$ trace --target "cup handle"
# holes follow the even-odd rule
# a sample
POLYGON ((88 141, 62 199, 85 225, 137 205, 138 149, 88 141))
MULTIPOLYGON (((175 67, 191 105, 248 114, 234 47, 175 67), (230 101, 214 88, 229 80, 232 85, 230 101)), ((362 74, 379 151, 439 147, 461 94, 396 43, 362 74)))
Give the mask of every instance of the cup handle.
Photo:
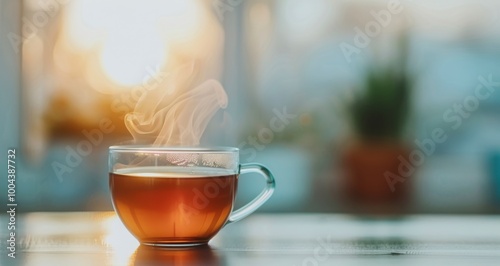
POLYGON ((254 163, 249 163, 245 164, 240 164, 240 175, 251 173, 258 173, 263 176, 266 180, 266 186, 257 197, 242 207, 235 211, 231 213, 226 224, 236 222, 246 217, 255 211, 261 206, 270 198, 274 191, 275 187, 275 180, 272 174, 269 169, 264 166, 260 164, 254 163))

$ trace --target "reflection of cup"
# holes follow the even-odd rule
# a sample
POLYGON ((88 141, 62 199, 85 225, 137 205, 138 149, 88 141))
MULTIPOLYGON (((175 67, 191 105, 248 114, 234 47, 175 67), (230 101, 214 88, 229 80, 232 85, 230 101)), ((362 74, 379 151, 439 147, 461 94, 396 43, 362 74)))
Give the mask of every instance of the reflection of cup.
POLYGON ((226 224, 240 220, 253 212, 265 202, 273 193, 275 184, 272 174, 266 167, 258 164, 239 164, 239 150, 235 148, 193 148, 138 146, 111 146, 109 152, 109 182, 114 208, 127 229, 143 244, 165 246, 187 246, 205 244, 226 224), (255 199, 240 209, 232 211, 239 173, 258 172, 267 179, 267 186, 255 199))
POLYGON ((135 255, 131 264, 140 266, 147 265, 163 265, 188 266, 202 265, 206 266, 217 265, 224 265, 220 256, 219 256, 207 245, 196 247, 172 248, 166 249, 164 248, 141 245, 136 249, 135 255))

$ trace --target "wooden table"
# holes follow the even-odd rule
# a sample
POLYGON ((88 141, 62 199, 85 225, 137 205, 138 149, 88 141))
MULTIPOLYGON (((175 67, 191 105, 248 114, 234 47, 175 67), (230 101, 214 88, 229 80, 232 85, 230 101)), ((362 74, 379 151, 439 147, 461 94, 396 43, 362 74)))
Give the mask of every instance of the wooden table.
POLYGON ((500 216, 439 216, 433 215, 378 219, 332 214, 258 214, 226 227, 205 248, 187 249, 159 249, 139 246, 122 225, 115 214, 111 212, 89 213, 38 213, 16 214, 16 259, 10 258, 6 246, 8 235, 8 216, 3 213, 0 217, 1 254, 0 265, 185 265, 338 265, 490 265, 500 265, 500 216))

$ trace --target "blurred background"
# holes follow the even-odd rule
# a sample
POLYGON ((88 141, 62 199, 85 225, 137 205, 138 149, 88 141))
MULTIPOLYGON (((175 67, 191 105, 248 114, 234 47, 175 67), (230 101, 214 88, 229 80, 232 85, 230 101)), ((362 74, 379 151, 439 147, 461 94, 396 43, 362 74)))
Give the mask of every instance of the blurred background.
MULTIPOLYGON (((131 139, 122 121, 143 93, 163 80, 180 65, 195 61, 200 73, 193 82, 213 78, 220 80, 229 96, 229 105, 212 120, 202 140, 203 145, 235 146, 241 148, 241 162, 257 161, 269 166, 275 174, 278 190, 261 212, 334 212, 387 214, 402 213, 500 213, 500 2, 492 0, 419 0, 356 0, 260 0, 244 1, 230 0, 114 1, 80 0, 1 0, 0 5, 0 99, 1 123, 0 132, 2 152, 12 147, 18 150, 17 197, 20 211, 112 210, 107 181, 107 147, 131 139)), ((247 202, 258 193, 263 184, 249 176, 239 180, 238 205, 247 202)), ((0 197, 0 204, 5 207, 6 197, 0 197)), ((7 188, 6 178, 1 179, 1 186, 7 188)), ((4 154, 1 165, 7 165, 4 154)))

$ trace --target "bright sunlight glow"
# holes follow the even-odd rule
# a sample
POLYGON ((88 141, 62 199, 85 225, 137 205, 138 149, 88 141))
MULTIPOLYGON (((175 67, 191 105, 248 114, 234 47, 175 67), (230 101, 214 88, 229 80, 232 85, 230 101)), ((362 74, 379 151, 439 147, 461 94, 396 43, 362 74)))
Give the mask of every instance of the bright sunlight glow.
POLYGON ((149 76, 147 70, 152 69, 156 70, 165 61, 166 53, 165 55, 166 46, 155 34, 145 34, 142 36, 137 35, 125 36, 111 36, 104 44, 100 57, 101 66, 108 77, 118 84, 126 86, 138 85, 142 83, 144 78, 149 76))
POLYGON ((118 217, 116 215, 108 218, 104 223, 106 235, 104 240, 106 245, 113 249, 113 264, 120 265, 128 265, 128 261, 135 250, 139 245, 139 243, 128 231, 118 217))
POLYGON ((146 77, 152 77, 150 71, 159 69, 167 63, 169 55, 169 45, 180 39, 185 40, 194 36, 201 25, 201 19, 200 6, 193 0, 144 1, 140 2, 133 0, 107 1, 92 0, 73 0, 66 17, 68 23, 64 28, 71 41, 77 48, 86 50, 98 48, 99 67, 107 78, 118 85, 129 88, 143 83, 146 77))

